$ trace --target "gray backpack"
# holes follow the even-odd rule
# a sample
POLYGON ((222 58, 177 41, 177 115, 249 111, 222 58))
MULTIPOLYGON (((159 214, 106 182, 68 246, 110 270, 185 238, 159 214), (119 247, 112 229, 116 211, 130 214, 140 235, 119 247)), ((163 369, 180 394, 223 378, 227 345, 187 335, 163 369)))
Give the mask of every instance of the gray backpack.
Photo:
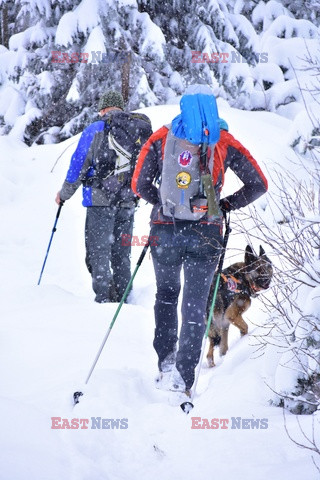
MULTIPOLYGON (((201 219, 208 211, 208 192, 203 183, 203 178, 200 167, 200 146, 193 144, 186 140, 174 136, 169 128, 165 146, 160 188, 160 194, 162 205, 164 215, 175 219, 196 221, 201 219)), ((214 145, 209 145, 207 151, 211 153, 208 159, 208 165, 210 173, 206 177, 210 184, 208 188, 214 193, 211 176, 213 167, 214 153, 214 145)), ((219 214, 216 203, 215 215, 219 214)))

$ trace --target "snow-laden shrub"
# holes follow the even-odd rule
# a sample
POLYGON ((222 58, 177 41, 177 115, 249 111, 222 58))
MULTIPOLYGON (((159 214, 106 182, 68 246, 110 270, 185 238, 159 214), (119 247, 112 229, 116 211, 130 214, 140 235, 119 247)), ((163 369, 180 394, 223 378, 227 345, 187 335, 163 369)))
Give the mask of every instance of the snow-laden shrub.
MULTIPOLYGON (((269 314, 268 319, 263 326, 264 333, 256 337, 262 351, 271 352, 278 358, 274 384, 270 386, 276 395, 272 403, 286 408, 296 414, 316 412, 320 407, 320 263, 319 257, 320 249, 320 237, 319 192, 320 179, 319 158, 315 155, 311 158, 297 157, 297 162, 289 172, 280 165, 276 166, 273 172, 273 181, 277 186, 278 193, 270 196, 263 211, 251 206, 250 213, 256 226, 257 238, 262 238, 272 255, 274 274, 272 285, 272 295, 264 296, 263 304, 269 314)), ((255 236, 251 230, 250 237, 255 236)))

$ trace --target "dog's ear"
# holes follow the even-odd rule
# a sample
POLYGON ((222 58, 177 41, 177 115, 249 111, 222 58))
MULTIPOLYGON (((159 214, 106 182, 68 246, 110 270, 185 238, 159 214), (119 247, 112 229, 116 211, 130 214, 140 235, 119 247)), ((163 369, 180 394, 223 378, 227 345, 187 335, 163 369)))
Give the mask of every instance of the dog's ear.
POLYGON ((262 246, 260 245, 259 255, 264 261, 269 263, 271 266, 272 262, 271 261, 267 256, 262 246))
POLYGON ((249 265, 254 262, 256 258, 250 245, 247 245, 245 252, 245 264, 248 265, 249 265))
POLYGON ((266 256, 265 251, 261 245, 260 244, 259 256, 266 256))

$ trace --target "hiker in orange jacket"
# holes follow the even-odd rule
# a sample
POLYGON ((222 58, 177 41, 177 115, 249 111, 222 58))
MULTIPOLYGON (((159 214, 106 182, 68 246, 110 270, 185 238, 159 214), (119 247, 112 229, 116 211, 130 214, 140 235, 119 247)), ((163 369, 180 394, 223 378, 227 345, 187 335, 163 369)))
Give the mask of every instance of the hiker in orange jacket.
POLYGON ((157 379, 158 386, 188 393, 193 385, 195 368, 200 358, 202 340, 205 329, 205 317, 208 294, 220 253, 222 242, 223 212, 245 207, 267 191, 267 181, 259 166, 248 150, 228 132, 227 123, 219 119, 214 95, 209 87, 201 85, 189 87, 180 102, 181 112, 168 127, 164 126, 152 134, 141 150, 132 180, 133 192, 153 205, 150 235, 157 239, 157 245, 151 246, 151 250, 156 278, 157 288, 155 307, 155 335, 153 344, 158 356, 159 375, 157 379), (211 176, 216 199, 216 215, 208 215, 207 207, 202 205, 204 194, 194 195, 195 188, 199 190, 199 164, 201 169, 200 145, 207 145, 205 151, 206 163, 211 176), (224 181, 224 173, 229 167, 244 184, 238 191, 220 200, 220 194, 224 181), (177 305, 181 286, 180 277, 182 266, 184 270, 184 283, 182 303, 182 323, 177 350, 178 324, 177 305), (160 181, 158 187, 154 180, 160 181), (165 184, 171 184, 168 189, 165 184))

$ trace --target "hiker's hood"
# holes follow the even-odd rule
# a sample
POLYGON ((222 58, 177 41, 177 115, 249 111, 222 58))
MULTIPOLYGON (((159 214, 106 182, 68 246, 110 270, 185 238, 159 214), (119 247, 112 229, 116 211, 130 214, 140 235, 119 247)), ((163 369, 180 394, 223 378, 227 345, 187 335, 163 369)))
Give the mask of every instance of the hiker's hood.
POLYGON ((209 144, 215 143, 219 140, 220 132, 219 118, 215 96, 209 86, 205 85, 193 85, 188 88, 182 97, 180 103, 180 107, 181 113, 172 120, 172 131, 175 136, 185 139, 192 143, 198 145, 205 142, 209 144))

